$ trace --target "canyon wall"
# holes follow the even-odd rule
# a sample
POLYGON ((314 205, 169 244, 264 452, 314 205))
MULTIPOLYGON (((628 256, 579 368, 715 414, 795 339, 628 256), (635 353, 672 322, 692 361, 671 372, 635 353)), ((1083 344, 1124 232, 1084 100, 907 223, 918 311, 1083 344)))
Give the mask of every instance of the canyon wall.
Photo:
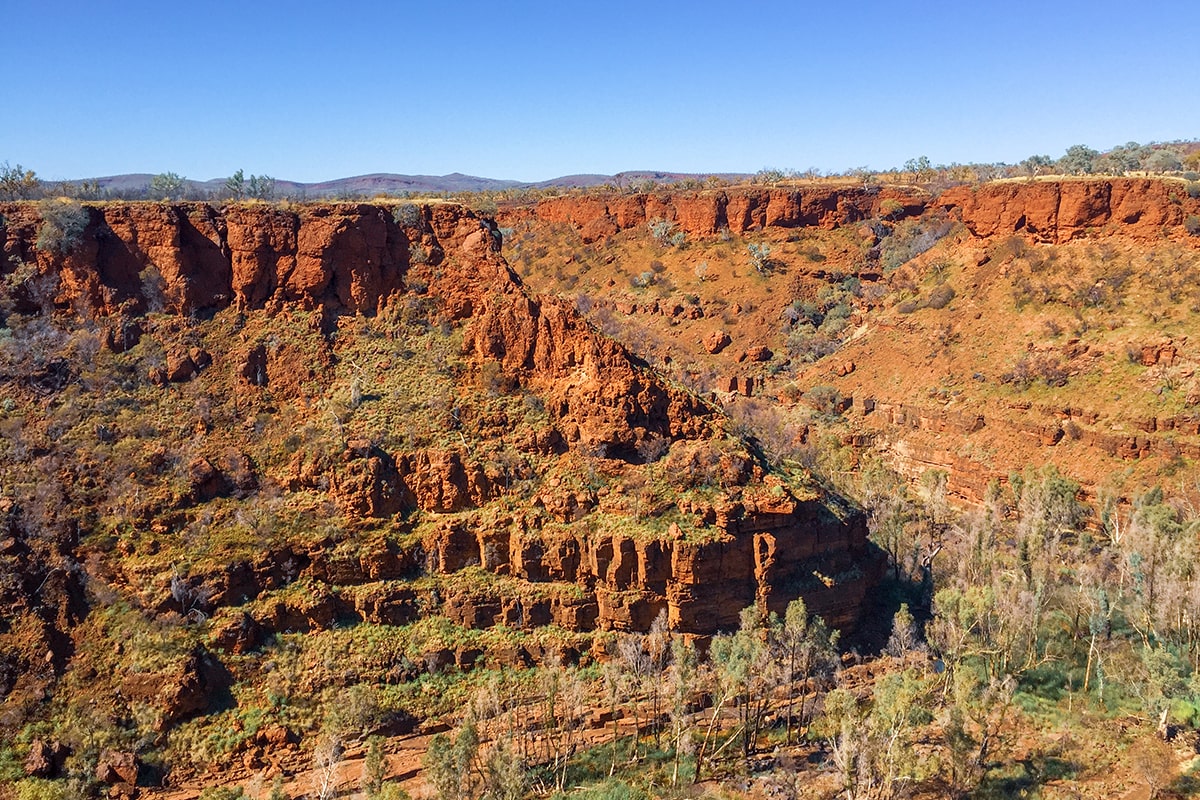
POLYGON ((1023 234, 1042 242, 1060 243, 1083 237, 1109 226, 1126 237, 1157 238, 1172 230, 1179 232, 1188 217, 1200 213, 1200 199, 1188 197, 1184 184, 1172 181, 1126 178, 1037 181, 991 183, 976 187, 956 187, 943 192, 935 205, 960 217, 975 236, 984 237, 1023 234))
POLYGON ((929 201, 928 195, 920 190, 899 188, 837 188, 821 187, 800 189, 735 189, 694 193, 664 193, 611 196, 568 196, 542 200, 532 212, 540 221, 568 223, 579 229, 585 242, 597 241, 621 231, 645 225, 654 219, 672 222, 689 235, 704 236, 713 235, 724 229, 735 234, 771 227, 785 228, 808 227, 834 228, 878 216, 915 216, 923 212, 929 201))
MULTIPOLYGON (((663 608, 677 630, 705 635, 736 625, 738 612, 751 602, 778 611, 798 595, 840 627, 850 628, 880 566, 859 512, 831 513, 831 497, 800 498, 757 466, 739 465, 718 501, 682 510, 684 524, 653 535, 634 523, 629 534, 604 534, 579 521, 599 512, 594 498, 548 487, 538 499, 538 513, 468 527, 452 515, 485 506, 503 492, 464 449, 388 453, 353 439, 333 458, 298 453, 281 485, 290 491, 324 490, 350 516, 446 515, 446 523, 403 552, 365 550, 350 560, 331 560, 326 545, 295 549, 189 576, 189 597, 206 598, 198 609, 207 614, 256 600, 283 585, 279 564, 288 560, 329 591, 316 599, 272 601, 240 620, 229 635, 327 625, 339 617, 398 623, 440 604, 445 615, 470 626, 559 624, 571 630, 644 629, 663 608), (483 585, 418 600, 419 592, 393 582, 429 571, 449 575, 472 566, 516 581, 541 599, 514 611, 515 598, 483 585)), ((244 314, 288 314, 305 310, 370 316, 413 293, 436 299, 444 321, 463 328, 463 351, 475 365, 496 364, 511 381, 541 398, 555 428, 528 446, 548 457, 562 453, 640 464, 640 445, 659 438, 676 454, 724 437, 721 415, 699 398, 664 381, 612 339, 597 334, 568 304, 529 296, 501 257, 495 225, 456 205, 426 205, 409 225, 398 225, 390 208, 363 204, 314 205, 292 210, 263 205, 133 204, 84 206, 88 222, 78 243, 63 253, 36 245, 42 222, 36 204, 3 205, 6 272, 32 268, 33 275, 17 291, 19 311, 93 317, 109 328, 108 345, 119 352, 142 332, 142 315, 151 310, 203 320, 232 306, 244 314)), ((276 399, 289 399, 283 374, 314 367, 231 342, 231 352, 191 352, 189 369, 169 359, 161 383, 205 379, 200 363, 237 361, 243 382, 277 387, 276 399)), ((189 465, 192 487, 180 502, 202 503, 213 496, 253 494, 259 485, 241 455, 227 466, 200 458, 189 465)), ((159 585, 143 600, 149 608, 168 609, 179 604, 159 585)), ((797 203, 789 212, 798 222, 820 205, 797 203)), ((773 197, 767 192, 746 214, 766 213, 773 197)), ((128 575, 128 585, 154 585, 148 576, 128 575)), ((839 213, 835 201, 821 213, 839 213)))
POLYGON ((1186 218, 1200 213, 1200 199, 1189 197, 1183 182, 1132 178, 1087 178, 1049 181, 1010 181, 948 188, 935 197, 920 189, 903 187, 809 187, 798 189, 731 189, 691 193, 567 196, 542 200, 532 209, 504 211, 512 220, 530 214, 540 221, 571 224, 588 243, 658 219, 674 223, 688 235, 709 236, 726 229, 733 234, 769 228, 817 227, 830 229, 877 217, 896 220, 920 215, 935 208, 962 220, 973 234, 981 238, 1019 233, 1044 242, 1066 242, 1110 226, 1125 235, 1151 239, 1171 230, 1181 231, 1186 218))

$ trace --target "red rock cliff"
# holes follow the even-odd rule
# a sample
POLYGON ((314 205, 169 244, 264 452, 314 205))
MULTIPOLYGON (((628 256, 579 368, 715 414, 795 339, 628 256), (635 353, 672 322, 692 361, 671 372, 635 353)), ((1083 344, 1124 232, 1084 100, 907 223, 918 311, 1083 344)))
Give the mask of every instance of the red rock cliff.
POLYGON ((1053 181, 991 183, 976 187, 956 187, 943 193, 937 202, 938 206, 958 215, 975 236, 986 237, 1017 233, 1031 236, 1037 241, 1060 243, 1083 237, 1095 230, 1109 228, 1127 236, 1155 239, 1165 234, 1180 233, 1187 217, 1200 213, 1200 200, 1188 197, 1182 184, 1161 180, 1114 178, 1053 181))
POLYGON ((542 221, 568 223, 579 229, 585 241, 596 241, 620 231, 644 225, 650 220, 659 219, 675 223, 687 234, 705 236, 726 229, 735 234, 772 227, 812 227, 834 228, 882 214, 919 215, 925 208, 929 198, 922 191, 893 188, 879 189, 815 187, 800 189, 738 189, 697 193, 640 194, 624 196, 559 197, 538 202, 534 213, 542 221))
MULTIPOLYGON (((570 306, 553 299, 530 297, 501 256, 495 228, 460 206, 422 206, 418 222, 398 226, 389 208, 360 204, 317 205, 295 211, 263 206, 170 205, 143 203, 86 207, 89 222, 79 243, 64 256, 35 247, 40 222, 36 205, 5 205, 5 253, 58 280, 52 303, 62 312, 131 319, 158 304, 179 314, 236 306, 248 313, 277 313, 301 308, 372 315, 419 281, 447 321, 464 326, 462 345, 477 365, 495 362, 506 376, 541 397, 562 442, 584 457, 639 463, 640 445, 653 438, 700 449, 723 435, 718 413, 693 395, 666 383, 613 340, 599 335, 570 306)), ((838 520, 823 500, 799 500, 777 481, 766 490, 761 467, 732 469, 722 502, 688 511, 701 531, 687 534, 677 528, 665 538, 589 534, 579 530, 544 532, 544 521, 498 525, 467 533, 452 522, 404 557, 366 553, 358 565, 332 566, 321 548, 301 554, 311 577, 338 586, 388 578, 424 562, 445 573, 474 564, 533 583, 567 584, 586 589, 582 599, 550 603, 544 617, 571 628, 645 628, 663 607, 680 630, 707 633, 736 624, 738 610, 755 600, 777 611, 799 593, 837 625, 851 626, 878 563, 870 554, 861 517, 851 512, 838 520)), ((435 515, 486 505, 498 491, 465 452, 429 450, 383 454, 368 443, 350 442, 340 458, 324 460, 299 453, 286 482, 293 490, 325 487, 346 514, 387 516, 407 505, 435 515)), ((710 228, 734 220, 835 220, 864 213, 840 196, 811 197, 765 191, 658 208, 654 198, 636 199, 617 213, 627 222, 664 213, 710 228)), ((445 612, 472 626, 511 622, 500 599, 469 593, 447 599, 445 612)), ((594 512, 595 500, 548 490, 537 501, 550 517, 570 523, 594 512)), ((277 581, 270 568, 243 570, 266 576, 229 590, 224 574, 194 577, 213 584, 212 598, 255 597, 277 581)), ((376 597, 366 611, 347 598, 339 612, 395 620, 407 618, 412 591, 391 599, 376 597)), ((222 477, 202 458, 193 463, 194 502, 203 502, 222 477)), ((286 609, 256 622, 267 628, 293 625, 296 614, 286 609)), ((335 608, 322 606, 311 622, 322 624, 335 608)), ((257 356, 272 371, 265 351, 257 356)))

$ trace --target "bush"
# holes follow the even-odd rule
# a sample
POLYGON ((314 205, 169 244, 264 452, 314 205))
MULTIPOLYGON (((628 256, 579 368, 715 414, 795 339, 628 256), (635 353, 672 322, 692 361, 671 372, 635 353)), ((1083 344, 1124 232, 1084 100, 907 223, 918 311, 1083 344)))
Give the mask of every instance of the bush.
POLYGON ((243 788, 239 786, 234 788, 218 787, 209 787, 204 789, 200 795, 200 800, 245 800, 246 796, 243 788))
POLYGON ((633 288, 646 288, 653 285, 657 282, 657 278, 655 274, 652 270, 646 270, 638 275, 629 277, 630 283, 633 288))
POLYGON ((890 272, 929 250, 954 229, 954 222, 947 217, 938 216, 927 219, 916 219, 906 220, 895 225, 891 232, 879 243, 879 263, 884 272, 890 272))
POLYGON ((1010 383, 1022 390, 1026 389, 1036 381, 1041 380, 1049 387, 1061 387, 1067 384, 1069 377, 1069 373, 1058 358, 1042 356, 1035 358, 1024 356, 1014 365, 1013 369, 1001 375, 1000 379, 1002 383, 1010 383))
POLYGON ((804 394, 804 400, 816 410, 827 415, 837 415, 842 411, 843 399, 839 391, 834 387, 826 385, 816 385, 804 394))
POLYGON ((393 212, 394 221, 401 227, 408 228, 416 228, 420 227, 422 220, 421 210, 416 204, 410 203, 405 203, 396 207, 393 212))
POLYGON ((932 290, 925 304, 927 308, 940 309, 945 308, 955 296, 955 292, 953 288, 945 283, 941 283, 932 290))
POLYGON ((652 238, 661 246, 679 246, 685 241, 686 237, 683 233, 676 230, 676 223, 659 218, 655 218, 646 223, 652 238))
POLYGON ((89 215, 86 209, 75 200, 61 198, 43 201, 38 205, 42 220, 36 241, 37 249, 64 255, 72 251, 81 241, 89 220, 89 215))
POLYGON ((1195 199, 1200 198, 1200 181, 1193 180, 1187 183, 1186 188, 1187 193, 1190 198, 1195 199))
POLYGON ((810 325, 802 325, 792 331, 787 340, 787 349, 790 356, 799 361, 811 363, 835 352, 840 348, 840 342, 823 333, 816 330, 810 325))
POLYGON ((148 194, 151 199, 168 200, 182 197, 185 185, 185 178, 173 172, 167 172, 154 175, 151 180, 148 188, 148 194))
POLYGON ((750 264, 755 270, 761 274, 767 274, 770 270, 772 263, 770 259, 771 253, 771 248, 769 244, 750 243, 747 247, 750 264))
POLYGON ((57 781, 34 778, 26 778, 15 783, 15 800, 64 800, 68 795, 65 783, 57 781))
POLYGON ((1185 220, 1184 226, 1189 235, 1194 236, 1200 236, 1200 216, 1192 215, 1185 220))

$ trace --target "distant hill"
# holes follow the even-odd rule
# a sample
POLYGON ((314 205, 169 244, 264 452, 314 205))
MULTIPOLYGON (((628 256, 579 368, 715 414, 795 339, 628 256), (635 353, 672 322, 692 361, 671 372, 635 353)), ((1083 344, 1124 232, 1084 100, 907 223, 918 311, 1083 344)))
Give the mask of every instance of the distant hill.
MULTIPOLYGON (((414 195, 490 191, 510 189, 592 187, 610 183, 617 186, 630 186, 652 181, 663 184, 672 184, 691 179, 702 180, 710 176, 733 182, 748 177, 749 173, 685 173, 654 171, 626 171, 614 175, 592 174, 569 175, 539 182, 525 182, 480 177, 455 173, 441 176, 377 173, 312 183, 307 183, 276 179, 275 196, 309 199, 387 195, 414 195)), ((89 183, 94 181, 102 192, 117 197, 137 197, 145 195, 154 175, 146 173, 135 173, 85 179, 89 183)), ((214 197, 224 193, 225 177, 205 181, 186 180, 188 197, 214 197)))

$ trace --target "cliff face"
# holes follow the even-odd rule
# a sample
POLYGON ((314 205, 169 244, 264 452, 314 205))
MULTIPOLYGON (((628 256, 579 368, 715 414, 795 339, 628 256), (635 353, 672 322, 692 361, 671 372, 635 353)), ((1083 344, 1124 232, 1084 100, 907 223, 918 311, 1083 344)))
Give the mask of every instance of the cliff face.
POLYGON ((1166 230, 1181 228, 1188 216, 1200 213, 1200 200, 1188 197, 1182 185, 1147 179, 1089 179, 1074 181, 994 183, 976 187, 957 187, 941 194, 936 205, 959 216, 975 236, 982 237, 1022 234, 1041 242, 1062 243, 1087 236, 1092 231, 1111 226, 1125 236, 1156 239, 1166 230))
MULTIPOLYGON (((36 206, 11 204, 0 208, 7 221, 6 254, 62 276, 55 303, 61 308, 81 307, 100 315, 147 310, 160 290, 165 309, 179 313, 219 309, 232 304, 251 309, 293 304, 302 308, 325 308, 352 312, 373 311, 378 303, 400 289, 410 261, 410 246, 435 237, 436 227, 458 223, 446 210, 428 209, 420 227, 401 229, 385 208, 355 204, 305 207, 299 213, 252 205, 219 210, 206 204, 167 205, 146 203, 109 205, 86 209, 90 219, 79 244, 66 257, 35 249, 39 216, 36 206), (162 287, 153 287, 144 273, 149 266, 156 270, 162 287)), ((472 232, 480 225, 467 223, 472 232)))
POLYGON ((689 235, 710 236, 724 229, 736 235, 771 228, 837 228, 872 218, 900 219, 919 216, 927 210, 942 210, 962 220, 973 234, 982 238, 1020 233, 1040 242, 1066 242, 1110 226, 1127 236, 1146 238, 1161 236, 1164 230, 1181 229, 1187 217, 1200 213, 1200 200, 1189 197, 1181 184, 1148 179, 1117 178, 1056 181, 1019 181, 952 187, 935 198, 920 190, 900 187, 819 187, 799 189, 735 189, 699 193, 641 194, 607 197, 561 197, 540 201, 534 208, 507 212, 514 218, 526 214, 544 222, 569 224, 578 229, 587 244, 658 219, 672 222, 689 235))
POLYGON ((542 221, 568 223, 579 229, 585 242, 597 241, 620 231, 644 225, 655 219, 676 223, 681 230, 691 235, 708 236, 725 229, 735 234, 772 227, 810 227, 833 228, 881 215, 915 215, 924 211, 929 197, 921 191, 890 188, 871 190, 859 188, 816 188, 799 190, 785 189, 741 189, 690 194, 640 194, 608 198, 598 197, 567 197, 548 199, 537 204, 534 214, 542 221))
POLYGON ((1124 469, 1147 473, 1161 465, 1196 458, 1199 387, 1191 331, 1198 302, 1194 293, 1200 203, 1177 178, 1071 178, 1004 182, 950 188, 935 196, 902 188, 731 189, 694 193, 561 197, 502 212, 502 221, 513 226, 511 259, 529 284, 544 292, 588 293, 593 315, 648 357, 671 358, 669 367, 733 405, 743 397, 778 398, 785 410, 813 385, 833 386, 858 409, 846 443, 883 450, 910 476, 932 468, 947 471, 952 493, 977 503, 990 481, 1050 460, 1094 491, 1106 474, 1124 469), (836 343, 818 331, 835 298, 850 308, 848 331, 836 343), (747 270, 746 241, 769 243, 777 269, 767 275, 747 270), (648 222, 671 221, 688 236, 679 248, 654 240, 648 222))
MULTIPOLYGON (((424 206, 408 226, 397 224, 390 208, 360 204, 315 205, 295 211, 259 206, 128 204, 87 207, 88 223, 79 244, 64 255, 36 248, 39 214, 33 205, 0 206, 5 222, 4 256, 31 266, 54 287, 50 301, 60 317, 81 313, 106 325, 110 349, 121 351, 152 327, 168 348, 165 368, 150 377, 164 386, 205 381, 225 368, 242 391, 271 389, 273 402, 313 403, 296 386, 297 374, 324 381, 336 360, 326 343, 315 348, 318 357, 301 357, 302 343, 255 344, 244 340, 175 353, 168 344, 172 322, 142 317, 150 310, 191 318, 193 327, 230 308, 249 318, 317 312, 325 318, 359 314, 369 318, 405 303, 435 301, 443 325, 462 331, 462 352, 475 371, 494 367, 510 385, 541 399, 551 426, 519 436, 516 447, 553 463, 559 457, 627 465, 631 475, 665 452, 687 474, 686 452, 724 468, 724 490, 718 499, 688 505, 666 535, 600 533, 578 521, 606 513, 594 491, 545 486, 532 512, 466 528, 451 515, 484 507, 506 493, 506 479, 467 446, 385 451, 368 440, 349 440, 340 454, 298 452, 281 474, 256 475, 255 459, 243 453, 193 458, 187 467, 191 487, 178 502, 197 509, 213 497, 252 497, 264 483, 287 491, 325 493, 347 517, 403 518, 413 510, 447 523, 425 527, 420 541, 331 558, 324 543, 286 548, 188 577, 189 596, 206 599, 196 607, 208 616, 250 601, 260 604, 217 640, 245 644, 245 632, 323 626, 340 617, 399 623, 433 607, 468 626, 558 624, 571 630, 644 629, 662 608, 678 630, 707 634, 736 624, 738 611, 755 600, 776 611, 801 593, 835 624, 849 628, 878 567, 859 515, 848 510, 839 520, 820 497, 800 499, 776 480, 764 491, 764 469, 721 455, 722 421, 710 405, 659 378, 613 340, 599 335, 564 301, 530 297, 499 254, 499 238, 492 225, 457 205, 424 206), (462 587, 417 601, 421 590, 371 585, 430 572, 449 575, 469 566, 545 589, 515 617, 511 599, 489 587, 462 587), (328 587, 327 603, 268 599, 281 585, 279 562, 328 587)), ((689 224, 712 228, 759 219, 819 219, 863 213, 842 197, 809 198, 768 192, 676 207, 689 224)), ((664 212, 645 199, 616 211, 626 225, 664 212)), ((140 602, 159 611, 178 606, 154 580, 140 602)), ((147 575, 126 570, 115 556, 109 568, 129 585, 146 585, 147 575)), ((502 418, 491 426, 498 439, 513 435, 502 418)), ((319 342, 329 323, 315 323, 307 336, 319 342)), ((165 521, 149 521, 168 530, 181 516, 172 510, 165 521)))

